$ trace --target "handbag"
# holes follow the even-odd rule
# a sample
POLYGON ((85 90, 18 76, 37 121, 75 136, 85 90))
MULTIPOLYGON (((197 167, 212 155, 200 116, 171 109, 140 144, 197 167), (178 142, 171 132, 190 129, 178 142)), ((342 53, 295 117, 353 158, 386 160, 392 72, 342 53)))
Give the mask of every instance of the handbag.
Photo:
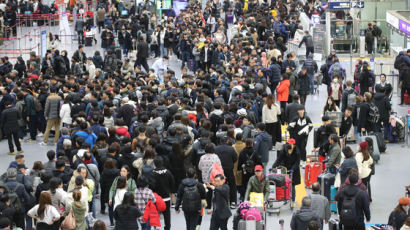
POLYGON ((250 199, 249 199, 252 206, 253 207, 263 207, 264 205, 264 194, 262 193, 251 192, 250 195, 250 199))
POLYGON ((76 222, 72 209, 67 216, 65 218, 61 224, 61 229, 64 230, 71 230, 76 228, 76 222))

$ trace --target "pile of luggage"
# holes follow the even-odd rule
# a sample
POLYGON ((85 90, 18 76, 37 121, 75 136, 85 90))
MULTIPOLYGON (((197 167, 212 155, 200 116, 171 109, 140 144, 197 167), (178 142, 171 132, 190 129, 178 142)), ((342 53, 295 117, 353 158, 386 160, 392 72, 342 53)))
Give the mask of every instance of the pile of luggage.
POLYGON ((256 207, 252 206, 250 202, 244 201, 246 202, 243 202, 239 205, 234 217, 233 222, 233 229, 236 230, 264 230, 266 225, 266 216, 264 211, 264 207, 256 207))

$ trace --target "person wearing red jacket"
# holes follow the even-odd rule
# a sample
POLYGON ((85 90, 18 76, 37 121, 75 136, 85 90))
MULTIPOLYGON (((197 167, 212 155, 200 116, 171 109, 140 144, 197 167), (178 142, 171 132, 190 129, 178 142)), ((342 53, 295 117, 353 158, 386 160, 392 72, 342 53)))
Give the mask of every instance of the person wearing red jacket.
POLYGON ((282 78, 282 80, 277 87, 276 92, 277 90, 277 101, 281 102, 280 103, 281 111, 284 112, 286 108, 286 104, 289 98, 289 89, 290 85, 289 76, 288 74, 284 74, 282 78))

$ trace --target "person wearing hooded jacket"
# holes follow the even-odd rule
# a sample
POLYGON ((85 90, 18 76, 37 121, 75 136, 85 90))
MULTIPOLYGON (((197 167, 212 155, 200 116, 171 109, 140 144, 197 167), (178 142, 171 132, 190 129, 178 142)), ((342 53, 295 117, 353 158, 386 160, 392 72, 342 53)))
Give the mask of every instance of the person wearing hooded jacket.
POLYGON ((402 197, 398 200, 398 204, 389 216, 388 221, 388 225, 393 226, 394 229, 402 229, 402 225, 403 227, 406 222, 406 219, 410 218, 408 214, 410 202, 410 198, 408 197, 402 197))
POLYGON ((320 219, 317 215, 312 209, 312 201, 311 197, 307 196, 305 196, 302 201, 302 205, 300 209, 293 214, 290 225, 291 229, 292 230, 306 230, 309 223, 309 222, 314 221, 318 221, 316 222, 321 223, 320 219))
POLYGON ((376 85, 376 92, 373 96, 373 101, 376 106, 379 110, 380 118, 376 125, 376 132, 381 132, 381 129, 383 125, 385 131, 384 134, 384 139, 387 139, 388 132, 389 126, 389 122, 391 107, 390 101, 386 95, 385 92, 385 88, 378 85, 377 87, 376 85))

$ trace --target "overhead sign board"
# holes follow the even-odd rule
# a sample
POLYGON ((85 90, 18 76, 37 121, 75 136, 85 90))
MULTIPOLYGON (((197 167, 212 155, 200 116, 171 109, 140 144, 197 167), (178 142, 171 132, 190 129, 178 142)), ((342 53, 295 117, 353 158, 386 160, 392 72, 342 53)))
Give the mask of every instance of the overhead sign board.
POLYGON ((393 27, 397 29, 399 29, 399 19, 390 13, 388 12, 386 12, 386 22, 392 26, 393 27))
POLYGON ((364 1, 352 1, 351 4, 351 8, 361 8, 359 9, 364 8, 364 1))
POLYGON ((329 9, 332 10, 345 10, 350 9, 350 2, 329 2, 329 9))
POLYGON ((408 23, 402 20, 399 20, 399 30, 407 34, 408 35, 410 35, 410 23, 408 23))
POLYGON ((331 1, 333 2, 329 2, 329 9, 332 10, 347 10, 351 8, 356 8, 360 9, 364 8, 364 1, 357 1, 347 2, 331 1))
POLYGON ((320 24, 320 16, 318 15, 312 15, 311 19, 313 24, 320 24))

